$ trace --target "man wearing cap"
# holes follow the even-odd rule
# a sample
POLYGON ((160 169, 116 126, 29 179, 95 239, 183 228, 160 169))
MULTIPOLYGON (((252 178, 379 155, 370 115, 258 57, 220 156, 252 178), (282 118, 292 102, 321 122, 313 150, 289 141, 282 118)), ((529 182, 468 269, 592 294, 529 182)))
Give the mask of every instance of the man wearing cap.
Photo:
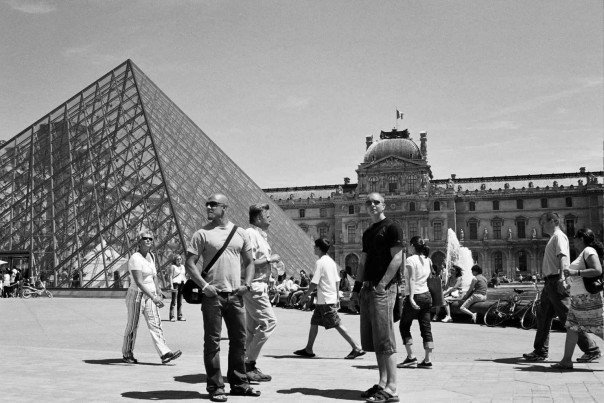
POLYGON ((268 283, 271 271, 271 263, 276 263, 280 261, 280 255, 271 253, 271 248, 267 240, 267 230, 271 221, 270 213, 268 204, 255 204, 249 207, 249 221, 252 227, 245 229, 250 238, 255 267, 255 272, 250 292, 244 294, 244 304, 246 311, 246 358, 245 362, 247 376, 250 381, 261 382, 270 381, 272 377, 261 372, 256 366, 257 359, 263 346, 274 331, 276 326, 276 318, 268 294, 268 283))
POLYGON ((360 306, 360 322, 361 344, 363 351, 375 351, 379 372, 379 382, 361 394, 369 402, 378 401, 399 402, 397 394, 396 371, 396 339, 393 318, 393 309, 397 292, 397 275, 402 262, 403 238, 403 232, 399 225, 384 215, 385 205, 383 196, 378 193, 370 193, 367 197, 365 204, 368 213, 373 223, 363 234, 362 243, 362 252, 359 265, 357 278, 350 301, 360 306))
POLYGON ((202 290, 202 309, 204 328, 204 362, 207 378, 207 390, 212 401, 223 402, 227 400, 220 365, 220 343, 223 318, 228 330, 229 346, 227 378, 230 384, 230 394, 240 396, 259 396, 260 392, 256 391, 250 387, 245 368, 245 343, 246 337, 243 295, 249 290, 254 274, 254 266, 251 243, 245 230, 238 227, 228 243, 226 242, 235 224, 228 220, 228 198, 222 194, 212 194, 205 203, 209 223, 194 233, 187 247, 186 269, 190 277, 202 290), (226 247, 203 278, 197 264, 200 259, 204 270, 226 243, 226 247), (241 268, 245 268, 245 284, 241 282, 241 268))

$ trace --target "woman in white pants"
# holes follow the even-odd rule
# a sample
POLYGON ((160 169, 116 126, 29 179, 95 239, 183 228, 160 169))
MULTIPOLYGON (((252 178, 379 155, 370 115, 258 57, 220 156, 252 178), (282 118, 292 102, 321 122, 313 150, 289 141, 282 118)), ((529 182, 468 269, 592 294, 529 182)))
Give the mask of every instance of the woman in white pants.
POLYGON ((159 311, 164 305, 161 290, 157 278, 157 273, 154 256, 150 251, 153 241, 153 234, 148 231, 144 230, 139 233, 139 250, 131 256, 128 262, 128 268, 132 279, 126 297, 126 304, 128 312, 128 319, 125 331, 122 350, 123 356, 123 362, 133 364, 139 362, 134 358, 133 353, 141 310, 145 318, 153 341, 164 365, 177 358, 182 354, 180 350, 173 352, 167 346, 163 333, 159 311))

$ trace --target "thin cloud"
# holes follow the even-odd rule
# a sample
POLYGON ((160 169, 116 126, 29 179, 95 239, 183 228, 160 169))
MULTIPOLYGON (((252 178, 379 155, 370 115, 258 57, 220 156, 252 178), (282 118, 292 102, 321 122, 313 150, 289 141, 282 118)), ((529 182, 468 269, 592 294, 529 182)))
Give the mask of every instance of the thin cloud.
POLYGON ((472 126, 468 127, 467 130, 516 130, 520 128, 520 125, 516 122, 508 120, 501 120, 495 121, 482 123, 472 126))
POLYGON ((57 10, 56 5, 51 2, 36 1, 24 0, 6 0, 5 3, 10 6, 14 10, 29 14, 45 14, 53 12, 57 10))
POLYGON ((68 59, 76 59, 81 62, 85 62, 97 66, 103 66, 103 67, 116 65, 125 60, 125 59, 113 54, 104 53, 98 50, 92 45, 84 45, 82 46, 77 46, 66 48, 61 51, 62 56, 68 59))
POLYGON ((280 107, 280 109, 301 110, 305 109, 310 103, 311 98, 305 97, 307 98, 295 96, 288 96, 288 97, 285 101, 280 107))
POLYGON ((515 113, 522 112, 534 109, 546 104, 579 94, 602 86, 603 82, 603 78, 587 78, 589 79, 580 80, 578 87, 573 88, 552 94, 540 96, 534 98, 502 109, 490 115, 488 115, 483 119, 487 120, 490 119, 515 113))

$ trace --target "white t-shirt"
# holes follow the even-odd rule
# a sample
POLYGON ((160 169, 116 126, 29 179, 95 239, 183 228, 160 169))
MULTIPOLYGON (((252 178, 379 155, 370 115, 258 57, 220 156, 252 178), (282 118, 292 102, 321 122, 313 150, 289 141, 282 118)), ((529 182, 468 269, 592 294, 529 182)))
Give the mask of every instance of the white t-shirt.
MULTIPOLYGON (((586 270, 585 260, 589 259, 589 256, 595 255, 597 260, 599 258, 595 249, 591 247, 586 247, 572 263, 571 263, 569 268, 572 270, 586 270)), ((585 294, 589 294, 584 285, 583 277, 577 276, 569 276, 568 280, 571 286, 570 289, 570 296, 585 294)))
POLYGON ((334 260, 329 255, 325 255, 317 260, 313 277, 311 281, 312 283, 317 285, 317 304, 333 304, 337 303, 337 291, 336 284, 340 279, 337 266, 334 260))
POLYGON ((135 252, 130 258, 128 262, 128 269, 132 278, 129 289, 139 290, 139 288, 134 280, 132 273, 134 271, 141 271, 142 277, 142 286, 148 291, 153 294, 156 291, 153 277, 157 275, 156 267, 150 252, 148 252, 144 258, 139 252, 135 252))
MULTIPOLYGON (((246 231, 249 236, 252 249, 252 253, 254 260, 260 260, 263 258, 270 258, 272 252, 267 240, 267 233, 260 228, 253 225, 251 227, 246 229, 246 231)), ((271 272, 271 263, 267 263, 262 265, 258 264, 255 264, 255 272, 253 282, 268 282, 268 279, 271 272)))
POLYGON ((564 255, 564 259, 569 259, 569 242, 567 236, 557 227, 547 244, 545 249, 542 267, 542 272, 544 276, 554 275, 560 273, 561 263, 559 255, 564 255))
POLYGON ((429 291, 427 284, 427 280, 431 272, 431 260, 425 257, 415 254, 408 257, 405 264, 406 276, 405 289, 406 295, 410 295, 410 287, 413 286, 414 295, 421 294, 429 291), (411 283, 412 274, 415 274, 415 281, 411 283))
POLYGON ((177 283, 177 284, 186 282, 186 277, 185 275, 186 271, 184 265, 176 266, 178 265, 171 265, 172 271, 172 277, 171 282, 173 283, 177 283))

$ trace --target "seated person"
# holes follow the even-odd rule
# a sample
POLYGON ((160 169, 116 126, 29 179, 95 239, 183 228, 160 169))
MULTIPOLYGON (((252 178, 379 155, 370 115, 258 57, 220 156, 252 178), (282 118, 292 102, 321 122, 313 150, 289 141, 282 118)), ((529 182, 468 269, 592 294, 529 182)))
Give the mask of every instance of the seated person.
POLYGON ((463 272, 462 268, 454 264, 451 268, 451 273, 448 284, 446 289, 443 293, 445 305, 446 315, 441 322, 451 322, 452 320, 450 308, 450 302, 461 300, 462 284, 462 276, 463 272))
POLYGON ((472 320, 475 324, 477 320, 477 314, 470 311, 469 308, 476 302, 486 301, 487 285, 487 280, 482 274, 482 269, 479 265, 474 265, 471 270, 474 277, 467 292, 462 299, 463 303, 460 308, 462 312, 472 317, 472 320))

